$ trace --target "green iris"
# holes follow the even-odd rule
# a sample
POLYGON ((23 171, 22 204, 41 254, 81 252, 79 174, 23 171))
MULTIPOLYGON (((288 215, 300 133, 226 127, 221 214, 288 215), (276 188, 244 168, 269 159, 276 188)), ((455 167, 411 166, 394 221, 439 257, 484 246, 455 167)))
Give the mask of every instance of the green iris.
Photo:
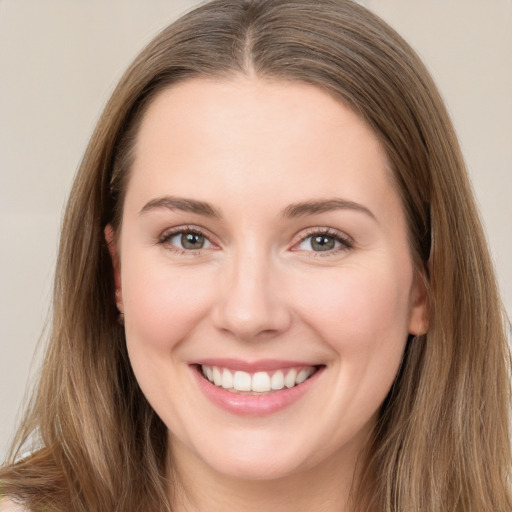
POLYGON ((314 251, 327 251, 331 250, 335 248, 335 241, 333 237, 322 235, 312 236, 311 242, 311 246, 314 251))
POLYGON ((203 235, 196 233, 187 232, 181 235, 181 243, 183 248, 188 249, 202 249, 205 243, 205 239, 203 235))

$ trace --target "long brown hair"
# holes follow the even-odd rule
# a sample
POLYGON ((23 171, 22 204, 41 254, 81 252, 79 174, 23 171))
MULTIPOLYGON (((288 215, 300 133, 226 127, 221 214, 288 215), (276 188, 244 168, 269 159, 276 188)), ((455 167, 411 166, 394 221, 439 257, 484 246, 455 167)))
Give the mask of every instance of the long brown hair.
POLYGON ((138 126, 151 100, 162 90, 179 81, 204 76, 229 78, 242 73, 315 85, 351 107, 367 122, 386 149, 407 218, 411 247, 416 266, 426 277, 430 308, 429 333, 408 341, 400 371, 381 411, 359 488, 370 511, 447 512, 511 511, 512 503, 508 483, 511 462, 509 422, 510 388, 506 323, 486 243, 454 130, 435 85, 415 53, 391 28, 364 8, 348 0, 215 0, 189 13, 159 34, 126 71, 105 109, 88 146, 73 187, 64 218, 54 292, 52 331, 40 381, 14 444, 9 465, 0 470, 2 491, 24 502, 31 510, 72 511, 107 511, 170 510, 166 428, 143 397, 130 367, 122 327, 116 322, 115 289, 112 266, 102 230, 109 222, 118 228, 138 126), (19 458, 18 453, 33 438, 36 448, 30 457, 19 458))

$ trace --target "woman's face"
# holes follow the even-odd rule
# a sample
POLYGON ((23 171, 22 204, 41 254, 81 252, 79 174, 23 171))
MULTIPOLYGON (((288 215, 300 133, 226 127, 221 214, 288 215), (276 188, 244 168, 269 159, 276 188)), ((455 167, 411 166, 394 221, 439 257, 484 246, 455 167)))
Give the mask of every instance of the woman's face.
POLYGON ((351 110, 314 86, 241 77, 228 82, 194 78, 164 91, 153 101, 140 127, 124 207, 120 239, 112 251, 117 277, 119 307, 124 311, 127 345, 135 376, 149 402, 168 427, 175 457, 226 475, 255 479, 275 478, 329 463, 352 464, 369 437, 379 409, 397 373, 408 334, 425 331, 425 292, 413 268, 404 214, 382 146, 367 125, 351 110))

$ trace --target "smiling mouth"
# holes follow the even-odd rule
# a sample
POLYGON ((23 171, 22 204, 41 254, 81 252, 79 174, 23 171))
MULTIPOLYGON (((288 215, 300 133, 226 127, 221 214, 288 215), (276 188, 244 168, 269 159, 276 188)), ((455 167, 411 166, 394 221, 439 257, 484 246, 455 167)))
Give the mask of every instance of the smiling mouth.
POLYGON ((215 366, 202 365, 198 365, 198 369, 202 376, 212 384, 227 391, 238 394, 258 395, 274 393, 284 389, 290 389, 298 386, 307 380, 319 370, 321 366, 296 367, 274 370, 276 371, 260 371, 252 373, 215 366))

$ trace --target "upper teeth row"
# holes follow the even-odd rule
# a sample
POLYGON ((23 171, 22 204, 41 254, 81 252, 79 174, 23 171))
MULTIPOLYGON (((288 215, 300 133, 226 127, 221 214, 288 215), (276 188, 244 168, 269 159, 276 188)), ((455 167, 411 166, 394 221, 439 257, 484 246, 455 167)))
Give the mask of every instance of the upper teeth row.
POLYGON ((211 382, 217 386, 226 389, 232 389, 238 391, 268 392, 272 390, 279 390, 285 387, 290 388, 303 382, 315 372, 315 367, 285 369, 275 371, 271 376, 268 372, 260 371, 252 374, 242 371, 232 371, 228 369, 211 366, 201 365, 203 375, 211 382))

